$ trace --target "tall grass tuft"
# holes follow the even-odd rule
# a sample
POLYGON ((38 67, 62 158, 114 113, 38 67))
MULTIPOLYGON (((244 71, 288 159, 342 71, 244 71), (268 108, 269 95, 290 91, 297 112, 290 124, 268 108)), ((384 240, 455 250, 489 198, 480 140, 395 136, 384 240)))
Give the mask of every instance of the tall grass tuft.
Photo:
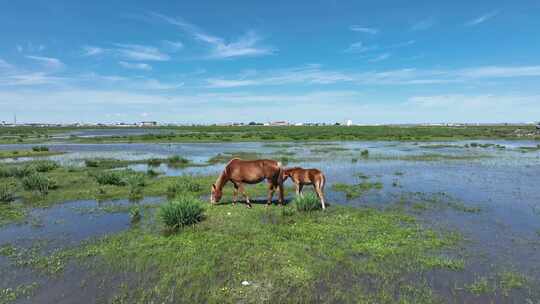
POLYGON ((168 165, 175 166, 180 166, 189 164, 189 160, 178 155, 174 155, 167 158, 167 161, 168 165))
POLYGON ((361 151, 360 155, 362 156, 360 157, 367 158, 369 157, 369 150, 365 149, 366 150, 361 151))
POLYGON ((133 223, 139 222, 142 216, 141 215, 141 210, 139 206, 134 206, 129 210, 130 220, 133 223))
POLYGON ((36 152, 48 152, 49 150, 49 148, 45 146, 36 146, 32 147, 32 150, 36 152))
POLYGON ((203 203, 197 198, 190 196, 183 196, 177 198, 174 200, 161 206, 159 212, 159 216, 164 225, 170 230, 175 231, 186 226, 195 224, 199 222, 203 219, 204 213, 203 203))
POLYGON ((36 191, 43 195, 48 194, 50 190, 57 188, 56 182, 52 179, 41 173, 36 172, 31 174, 27 176, 22 179, 22 184, 25 190, 36 191))
POLYGON ((119 171, 106 171, 104 172, 99 172, 94 175, 94 177, 99 184, 102 185, 106 185, 125 186, 127 182, 126 183, 125 175, 123 172, 119 171))
POLYGON ((322 209, 322 207, 319 199, 315 194, 311 193, 307 193, 302 196, 297 196, 293 201, 293 203, 298 211, 307 212, 322 209))
POLYGON ((35 171, 40 172, 47 172, 51 171, 60 167, 56 162, 48 160, 42 160, 38 161, 34 161, 32 162, 27 166, 31 166, 35 171))
POLYGON ((167 194, 172 197, 176 196, 180 194, 192 193, 197 193, 201 191, 201 185, 193 181, 193 179, 189 177, 185 176, 182 176, 177 178, 175 182, 167 187, 167 194))
POLYGON ((0 183, 0 202, 10 202, 14 200, 14 192, 15 192, 12 186, 6 183, 2 183, 1 185, 0 183))

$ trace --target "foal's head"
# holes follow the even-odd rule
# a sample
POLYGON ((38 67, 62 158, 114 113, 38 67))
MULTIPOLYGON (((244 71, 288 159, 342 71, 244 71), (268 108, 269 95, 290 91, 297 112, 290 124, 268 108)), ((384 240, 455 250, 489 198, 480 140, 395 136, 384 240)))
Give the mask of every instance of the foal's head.
POLYGON ((222 190, 217 188, 215 184, 213 184, 211 189, 211 193, 210 202, 213 204, 217 203, 221 200, 222 194, 222 190))

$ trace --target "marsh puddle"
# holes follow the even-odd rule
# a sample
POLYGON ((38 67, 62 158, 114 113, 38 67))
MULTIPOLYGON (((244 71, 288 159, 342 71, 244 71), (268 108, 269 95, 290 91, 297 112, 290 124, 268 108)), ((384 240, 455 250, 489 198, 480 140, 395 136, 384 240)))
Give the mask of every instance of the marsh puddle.
MULTIPOLYGON (((432 142, 428 143, 392 142, 268 143, 190 143, 168 144, 52 144, 47 146, 53 151, 67 152, 66 154, 46 157, 64 164, 81 165, 84 158, 116 158, 124 160, 137 160, 180 155, 199 165, 204 164, 218 153, 258 153, 268 157, 285 156, 289 159, 288 166, 316 167, 325 172, 327 178, 326 195, 329 202, 342 205, 384 207, 403 199, 409 205, 421 203, 434 194, 445 193, 441 198, 431 200, 428 210, 416 213, 422 222, 429 226, 456 229, 463 232, 467 240, 466 253, 471 259, 462 275, 448 275, 448 279, 457 277, 461 281, 467 281, 482 273, 508 269, 518 271, 532 278, 540 279, 540 165, 540 151, 533 148, 539 143, 532 141, 492 141, 432 142), (334 183, 356 184, 363 181, 383 183, 382 190, 373 189, 358 198, 347 199, 344 193, 331 190, 334 183), (442 208, 448 199, 459 203, 460 208, 442 208), (467 208, 479 208, 480 212, 467 212, 467 208)), ((77 244, 86 239, 129 228, 129 217, 126 212, 111 213, 99 212, 100 203, 93 201, 70 202, 47 209, 36 209, 31 212, 28 224, 0 227, 0 244, 13 243, 28 245, 38 240, 50 240, 51 247, 77 244)), ((219 164, 173 168, 163 164, 158 167, 150 167, 145 164, 129 165, 132 170, 146 171, 150 168, 169 176, 206 174, 217 175, 224 166, 219 164)), ((22 149, 31 147, 24 145, 0 145, 0 149, 22 149)), ((161 198, 147 198, 143 203, 159 203, 161 198)), ((118 201, 111 204, 127 205, 129 201, 118 201)), ((440 288, 447 289, 453 287, 442 284, 440 288)), ((0 256, 0 269, 4 265, 0 256)), ((441 290, 442 295, 449 290, 441 290)))

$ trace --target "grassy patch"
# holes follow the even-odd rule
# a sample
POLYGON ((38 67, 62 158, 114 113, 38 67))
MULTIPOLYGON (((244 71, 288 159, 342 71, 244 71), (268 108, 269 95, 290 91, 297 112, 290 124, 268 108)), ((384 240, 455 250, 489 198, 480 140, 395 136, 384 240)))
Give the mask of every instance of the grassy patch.
POLYGON ((239 158, 245 160, 252 160, 259 159, 261 155, 257 153, 253 152, 230 152, 228 153, 220 153, 212 157, 208 160, 208 163, 213 164, 222 163, 226 163, 232 159, 235 158, 239 158))
POLYGON ((352 199, 357 198, 361 196, 367 192, 374 189, 382 189, 383 184, 379 182, 373 182, 363 181, 357 184, 351 184, 337 183, 333 184, 332 188, 334 191, 343 192, 345 193, 347 199, 352 199))
POLYGON ((295 206, 298 211, 306 212, 318 210, 322 209, 322 206, 318 197, 313 193, 306 193, 302 196, 296 196, 292 202, 295 206))
MULTIPOLYGON (((209 206, 205 212, 205 221, 186 227, 180 233, 164 236, 160 231, 161 223, 149 219, 127 231, 101 239, 74 249, 70 249, 44 257, 32 258, 30 265, 48 273, 58 273, 73 258, 97 272, 101 270, 135 274, 135 279, 128 282, 126 288, 118 290, 114 298, 123 298, 127 302, 239 303, 330 302, 391 303, 405 299, 412 303, 429 303, 437 301, 437 296, 421 281, 427 270, 434 269, 460 270, 464 263, 458 259, 451 259, 441 253, 452 249, 460 241, 454 234, 438 233, 422 227, 413 218, 400 212, 375 210, 370 208, 358 209, 337 206, 325 212, 292 213, 281 208, 269 208, 257 205, 251 209, 226 206, 209 206), (419 279, 415 281, 407 280, 414 273, 419 279)), ((25 256, 11 248, 13 257, 25 256)))
POLYGON ((204 213, 203 203, 198 199, 193 196, 185 196, 178 197, 172 201, 161 206, 159 210, 159 217, 167 229, 171 231, 177 231, 183 227, 195 224, 199 222, 203 219, 204 213))
POLYGON ((62 154, 65 152, 49 151, 44 151, 38 150, 40 151, 28 150, 16 150, 6 151, 0 150, 0 159, 11 158, 15 158, 32 157, 40 157, 56 155, 62 154))

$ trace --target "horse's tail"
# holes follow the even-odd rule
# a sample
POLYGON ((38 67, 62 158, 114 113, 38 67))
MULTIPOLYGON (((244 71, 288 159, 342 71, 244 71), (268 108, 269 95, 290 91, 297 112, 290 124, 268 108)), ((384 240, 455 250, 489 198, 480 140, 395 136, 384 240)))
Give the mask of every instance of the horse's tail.
POLYGON ((282 183, 283 181, 284 168, 281 162, 278 161, 277 164, 279 175, 278 178, 279 183, 282 183))

